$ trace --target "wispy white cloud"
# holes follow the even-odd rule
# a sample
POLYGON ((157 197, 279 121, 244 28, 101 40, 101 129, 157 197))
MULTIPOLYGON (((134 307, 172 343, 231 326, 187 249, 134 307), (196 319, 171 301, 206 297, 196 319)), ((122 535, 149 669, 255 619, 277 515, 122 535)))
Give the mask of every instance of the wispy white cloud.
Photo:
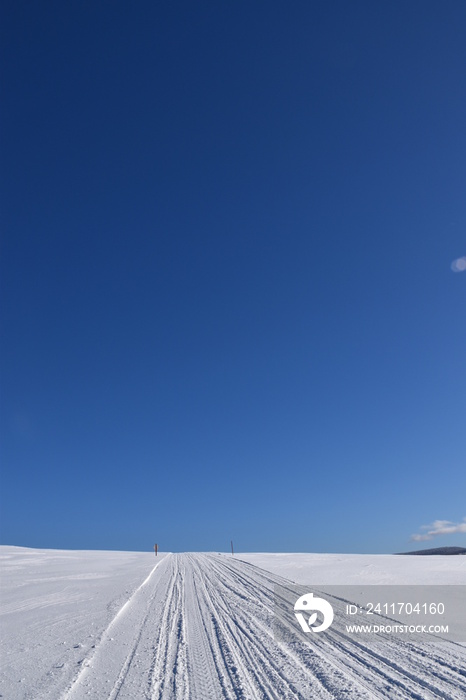
POLYGON ((462 272, 466 271, 466 256, 464 256, 454 260, 451 264, 451 269, 455 272, 462 272))
POLYGON ((450 521, 442 520, 437 520, 432 523, 433 524, 421 526, 420 530, 426 530, 426 532, 422 534, 415 534, 411 536, 411 540, 416 541, 423 541, 430 540, 437 536, 460 533, 466 533, 466 516, 461 523, 454 523, 450 521))

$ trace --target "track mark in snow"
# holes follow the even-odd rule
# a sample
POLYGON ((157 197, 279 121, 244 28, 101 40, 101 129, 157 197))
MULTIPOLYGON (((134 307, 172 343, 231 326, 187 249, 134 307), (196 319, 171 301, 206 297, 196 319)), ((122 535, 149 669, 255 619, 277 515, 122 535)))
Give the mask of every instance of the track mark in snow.
POLYGON ((93 656, 79 674, 63 700, 81 700, 85 697, 119 700, 327 700, 334 698, 356 700, 391 699, 434 700, 441 698, 456 700, 466 697, 466 653, 463 647, 447 642, 437 645, 427 642, 417 644, 397 638, 374 637, 370 644, 356 640, 337 627, 331 635, 306 635, 289 618, 278 616, 275 620, 282 633, 278 639, 273 635, 275 583, 293 596, 294 584, 278 576, 236 559, 218 555, 196 554, 167 555, 120 610, 104 634, 93 656))
POLYGON ((62 697, 62 700, 73 700, 89 694, 88 689, 104 683, 106 696, 111 700, 117 697, 130 664, 136 652, 142 629, 149 614, 153 596, 148 588, 149 595, 144 589, 150 582, 158 568, 167 561, 169 555, 154 566, 150 573, 119 610, 108 626, 95 646, 92 656, 83 660, 82 668, 70 687, 62 697), (137 626, 136 631, 140 627, 139 632, 132 641, 130 651, 125 654, 124 662, 119 665, 118 676, 111 690, 107 687, 110 680, 108 670, 104 668, 107 664, 104 659, 112 659, 112 666, 119 663, 115 658, 114 652, 115 646, 120 652, 118 658, 128 645, 128 633, 131 634, 131 626, 126 618, 131 616, 132 611, 137 618, 142 608, 145 612, 141 624, 137 626), (120 643, 114 644, 116 637, 120 643), (97 684, 94 676, 99 676, 97 684))
POLYGON ((184 590, 184 577, 182 569, 179 565, 179 555, 173 555, 173 570, 160 620, 154 646, 154 657, 150 667, 148 690, 148 698, 185 698, 189 696, 189 687, 186 663, 186 644, 184 590))

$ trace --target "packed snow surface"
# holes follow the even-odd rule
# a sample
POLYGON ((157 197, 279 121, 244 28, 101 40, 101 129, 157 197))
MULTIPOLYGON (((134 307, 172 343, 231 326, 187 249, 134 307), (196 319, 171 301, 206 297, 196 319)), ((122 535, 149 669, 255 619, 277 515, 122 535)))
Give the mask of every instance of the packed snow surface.
POLYGON ((338 627, 333 635, 305 635, 297 625, 280 618, 281 634, 274 634, 276 589, 293 593, 295 584, 466 584, 466 557, 422 557, 371 555, 277 554, 161 554, 63 551, 0 547, 2 573, 1 604, 1 654, 0 697, 12 700, 155 699, 204 700, 274 698, 328 699, 415 698, 466 698, 466 646, 443 639, 412 639, 399 637, 354 638, 338 627))

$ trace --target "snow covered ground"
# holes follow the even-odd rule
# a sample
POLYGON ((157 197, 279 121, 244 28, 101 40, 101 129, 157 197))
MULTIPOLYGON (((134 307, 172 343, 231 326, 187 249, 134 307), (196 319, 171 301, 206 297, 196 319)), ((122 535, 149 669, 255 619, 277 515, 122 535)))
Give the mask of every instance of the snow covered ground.
POLYGON ((277 623, 276 590, 295 595, 294 583, 317 585, 334 584, 455 584, 450 590, 466 583, 466 557, 409 557, 378 555, 266 554, 158 554, 119 552, 81 552, 0 547, 1 579, 1 646, 0 697, 12 700, 153 699, 214 700, 244 698, 319 698, 414 698, 466 698, 466 646, 431 636, 419 639, 381 636, 359 638, 345 633, 344 627, 336 625, 334 634, 304 634, 292 618, 279 618, 280 635, 274 634, 277 623))
POLYGON ((403 555, 317 554, 301 553, 295 554, 249 553, 247 554, 237 554, 238 558, 298 583, 317 585, 333 584, 354 585, 442 585, 466 585, 466 556, 429 556, 403 555))

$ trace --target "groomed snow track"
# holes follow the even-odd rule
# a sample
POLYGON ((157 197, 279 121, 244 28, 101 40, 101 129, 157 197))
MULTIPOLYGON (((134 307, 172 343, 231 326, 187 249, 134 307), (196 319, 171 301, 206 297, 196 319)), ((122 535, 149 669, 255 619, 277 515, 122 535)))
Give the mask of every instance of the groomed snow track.
POLYGON ((82 665, 79 673, 59 700, 105 699, 114 700, 151 700, 292 699, 314 700, 334 698, 343 699, 466 699, 466 650, 462 646, 444 641, 415 643, 394 637, 377 640, 369 645, 339 631, 331 635, 305 635, 284 619, 278 621, 281 627, 279 636, 273 634, 274 604, 274 584, 292 588, 291 582, 235 558, 210 554, 174 554, 165 556, 119 612, 82 665))

